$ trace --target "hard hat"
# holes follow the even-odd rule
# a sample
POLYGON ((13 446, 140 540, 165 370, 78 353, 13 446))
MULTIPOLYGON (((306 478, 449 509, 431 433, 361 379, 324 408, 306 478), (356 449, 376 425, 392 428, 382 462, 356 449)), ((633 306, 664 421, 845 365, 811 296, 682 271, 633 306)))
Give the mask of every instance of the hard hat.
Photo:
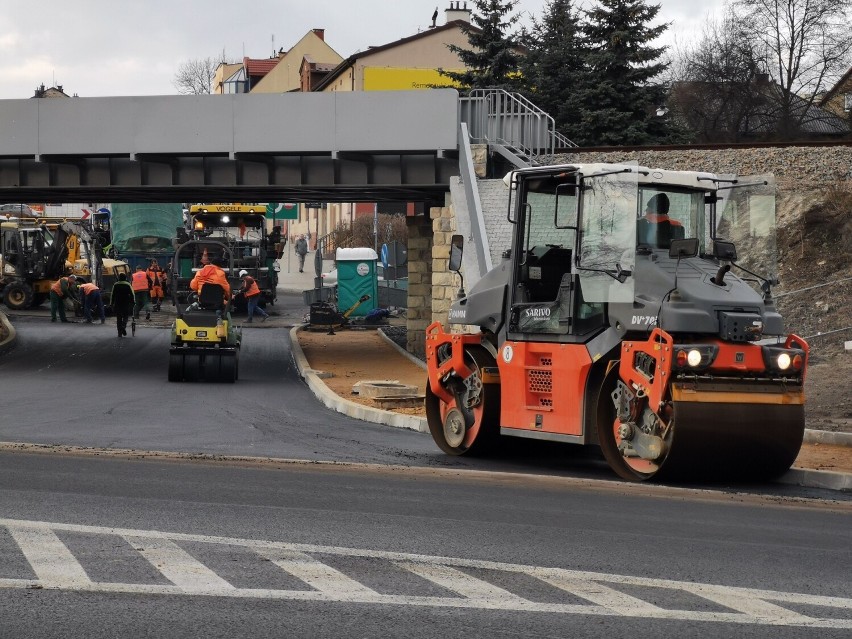
POLYGON ((68 276, 69 281, 70 280, 75 280, 78 278, 74 275, 72 274, 68 276))
POLYGON ((248 275, 248 272, 245 270, 241 270, 239 273, 239 277, 242 277, 248 275))

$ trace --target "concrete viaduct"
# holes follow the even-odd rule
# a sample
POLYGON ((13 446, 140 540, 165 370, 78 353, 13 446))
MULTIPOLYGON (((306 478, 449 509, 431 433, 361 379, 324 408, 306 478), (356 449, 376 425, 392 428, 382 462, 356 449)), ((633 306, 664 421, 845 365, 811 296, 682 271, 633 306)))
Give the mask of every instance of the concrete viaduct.
POLYGON ((458 175, 459 96, 454 89, 412 92, 296 93, 271 95, 175 96, 0 100, 0 203, 88 201, 133 202, 248 201, 408 201, 443 206, 451 175, 458 175))

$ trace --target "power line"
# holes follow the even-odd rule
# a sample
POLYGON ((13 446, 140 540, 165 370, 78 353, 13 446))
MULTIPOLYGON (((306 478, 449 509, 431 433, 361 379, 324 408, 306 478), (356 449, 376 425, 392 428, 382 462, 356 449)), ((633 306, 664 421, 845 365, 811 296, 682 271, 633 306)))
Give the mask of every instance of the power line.
POLYGON ((829 282, 815 285, 804 288, 791 291, 774 294, 774 298, 778 298, 790 295, 815 289, 839 283, 846 281, 852 280, 852 277, 847 277, 829 282))

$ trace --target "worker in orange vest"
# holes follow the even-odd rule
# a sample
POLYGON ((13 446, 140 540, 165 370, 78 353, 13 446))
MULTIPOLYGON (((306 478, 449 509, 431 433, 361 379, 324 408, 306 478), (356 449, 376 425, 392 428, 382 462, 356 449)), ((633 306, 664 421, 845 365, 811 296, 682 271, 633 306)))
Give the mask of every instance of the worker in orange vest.
POLYGON ((221 285, 224 291, 224 297, 223 301, 226 306, 231 298, 231 288, 226 275, 221 265, 223 263, 220 257, 213 261, 215 262, 206 265, 198 271, 190 283, 190 288, 197 293, 200 298, 201 291, 205 283, 212 283, 221 285))
POLYGON ((138 265, 131 279, 131 284, 135 295, 136 303, 134 307, 134 318, 139 319, 140 312, 144 309, 146 313, 145 320, 150 320, 150 291, 152 287, 152 283, 146 272, 141 265, 138 265))
POLYGON ((242 281, 241 287, 237 293, 242 293, 247 301, 248 316, 247 323, 252 323, 253 317, 256 313, 262 316, 261 322, 264 322, 270 317, 263 309, 258 306, 261 296, 261 292, 255 280, 250 276, 246 270, 241 270, 239 276, 242 281))
POLYGON ((57 311, 61 322, 66 323, 68 322, 65 311, 64 299, 67 297, 75 298, 76 280, 76 276, 70 275, 58 280, 51 285, 49 296, 50 298, 51 322, 56 322, 57 316, 57 311))
POLYGON ((92 323, 92 308, 96 305, 99 310, 101 324, 105 324, 105 314, 101 291, 97 285, 93 283, 87 282, 79 286, 81 293, 84 318, 86 323, 92 323))
POLYGON ((151 301, 154 311, 160 311, 162 302, 164 295, 166 273, 158 264, 157 259, 152 259, 148 269, 147 274, 152 284, 150 291, 151 301))

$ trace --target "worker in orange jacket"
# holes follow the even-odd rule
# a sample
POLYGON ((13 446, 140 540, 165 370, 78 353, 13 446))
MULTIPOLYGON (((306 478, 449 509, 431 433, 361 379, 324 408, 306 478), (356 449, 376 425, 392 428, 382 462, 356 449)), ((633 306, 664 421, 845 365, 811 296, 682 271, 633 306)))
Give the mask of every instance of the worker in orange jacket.
POLYGON ((156 259, 152 259, 147 272, 148 277, 151 281, 150 296, 154 311, 160 311, 162 301, 164 298, 164 294, 166 275, 165 271, 159 266, 156 259))
POLYGON ((261 322, 264 322, 270 317, 263 309, 258 306, 261 296, 261 292, 254 278, 251 277, 246 270, 241 270, 239 276, 242 281, 242 285, 237 294, 242 292, 247 302, 248 318, 246 323, 252 323, 254 314, 258 314, 262 316, 261 322))
POLYGON ((146 272, 141 265, 138 265, 131 278, 131 284, 135 295, 136 303, 134 307, 134 318, 139 319, 140 312, 144 309, 146 313, 145 320, 150 320, 150 292, 152 285, 151 281, 146 272))
POLYGON ((66 323, 68 322, 65 311, 65 297, 75 298, 76 276, 70 275, 58 280, 51 285, 49 294, 51 315, 51 322, 56 322, 57 311, 61 322, 66 323))
POLYGON ((86 323, 93 323, 92 313, 93 307, 97 307, 99 311, 101 325, 105 323, 105 311, 100 288, 95 283, 86 282, 79 286, 81 293, 84 318, 86 323))
POLYGON ((204 284, 209 283, 217 284, 223 287, 224 297, 223 301, 226 306, 231 298, 231 288, 226 275, 221 265, 222 260, 217 258, 214 262, 206 265, 198 271, 190 283, 190 288, 200 296, 204 284))

